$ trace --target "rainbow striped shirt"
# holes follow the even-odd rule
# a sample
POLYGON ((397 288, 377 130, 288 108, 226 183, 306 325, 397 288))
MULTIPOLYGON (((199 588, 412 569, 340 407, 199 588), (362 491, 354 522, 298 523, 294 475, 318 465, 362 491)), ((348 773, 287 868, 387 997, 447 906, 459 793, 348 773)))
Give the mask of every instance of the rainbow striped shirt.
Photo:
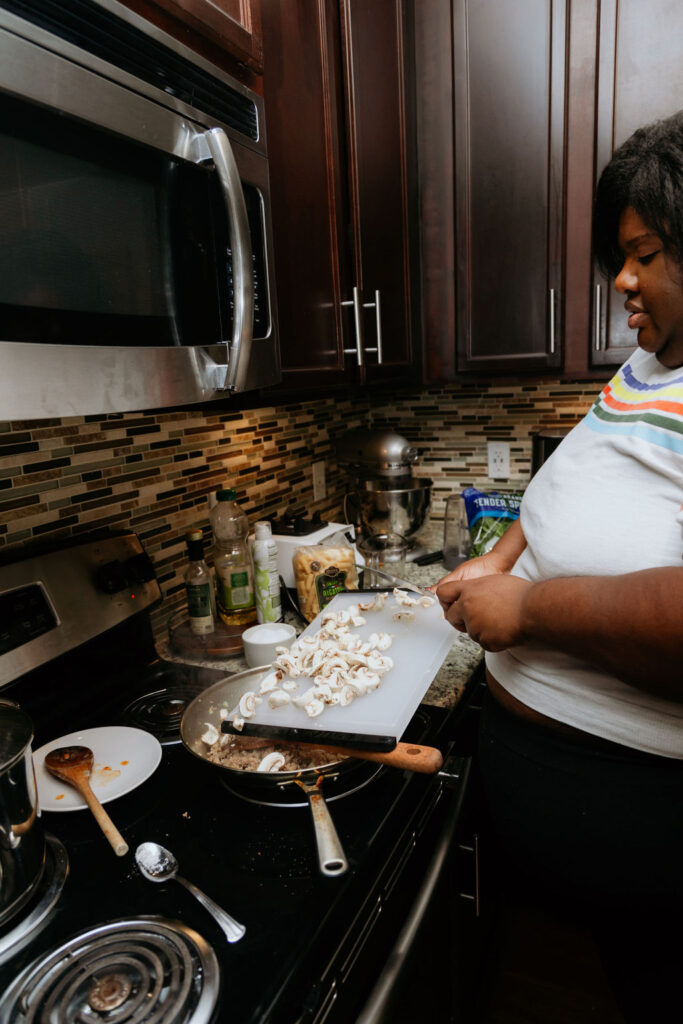
MULTIPOLYGON (((567 436, 531 479, 521 504, 521 523, 527 543, 511 574, 534 581, 564 576, 616 576, 654 567, 681 566, 683 543, 683 368, 667 369, 653 355, 638 349, 614 375, 584 418, 567 436)), ((497 680, 516 698, 542 713, 594 735, 644 751, 683 760, 683 705, 632 687, 601 668, 583 660, 580 650, 571 654, 538 643, 486 654, 486 663, 497 680)))
POLYGON ((585 419, 585 424, 593 431, 605 434, 624 434, 635 437, 683 455, 683 369, 665 372, 661 381, 645 382, 631 364, 642 361, 632 358, 621 367, 599 395, 585 419))

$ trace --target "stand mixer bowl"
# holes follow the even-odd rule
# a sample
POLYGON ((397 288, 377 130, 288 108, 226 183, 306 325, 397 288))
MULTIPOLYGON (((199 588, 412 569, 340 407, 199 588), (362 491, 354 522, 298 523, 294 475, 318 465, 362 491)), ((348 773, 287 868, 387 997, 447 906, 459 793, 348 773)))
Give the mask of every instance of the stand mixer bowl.
POLYGON ((409 540, 416 534, 425 521, 430 507, 432 480, 409 477, 402 482, 385 479, 370 479, 360 482, 355 489, 347 494, 344 501, 344 511, 346 520, 359 526, 363 535, 382 533, 399 534, 409 540))

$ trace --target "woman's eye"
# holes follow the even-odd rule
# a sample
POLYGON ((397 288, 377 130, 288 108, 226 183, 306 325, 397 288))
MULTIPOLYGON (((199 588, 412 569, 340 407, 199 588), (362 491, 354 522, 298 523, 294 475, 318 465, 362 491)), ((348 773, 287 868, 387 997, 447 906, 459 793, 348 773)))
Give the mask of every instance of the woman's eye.
POLYGON ((638 262, 643 265, 647 265, 653 260, 654 256, 658 254, 659 250, 656 250, 649 253, 642 255, 638 257, 638 262))

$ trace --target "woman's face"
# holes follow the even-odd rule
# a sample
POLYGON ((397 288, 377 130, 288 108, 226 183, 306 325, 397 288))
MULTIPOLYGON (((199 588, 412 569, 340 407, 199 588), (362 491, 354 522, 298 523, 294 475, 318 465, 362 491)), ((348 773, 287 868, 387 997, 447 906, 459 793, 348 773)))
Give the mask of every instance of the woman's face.
POLYGON ((683 268, 666 253, 661 238, 647 226, 633 208, 627 207, 621 215, 619 227, 619 246, 624 256, 624 263, 615 280, 615 287, 628 298, 624 308, 630 313, 627 326, 637 331, 638 345, 647 352, 653 353, 664 366, 671 368, 683 366, 683 268))

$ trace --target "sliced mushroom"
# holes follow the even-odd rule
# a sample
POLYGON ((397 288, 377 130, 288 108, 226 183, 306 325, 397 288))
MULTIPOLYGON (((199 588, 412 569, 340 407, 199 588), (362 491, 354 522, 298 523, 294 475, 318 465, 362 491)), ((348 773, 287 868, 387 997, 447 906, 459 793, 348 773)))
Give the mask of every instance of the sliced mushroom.
POLYGON ((218 741, 220 734, 213 724, 207 722, 205 731, 201 737, 202 741, 210 747, 218 741))
POLYGON ((276 689, 268 694, 268 703, 270 707, 274 709, 278 707, 284 706, 290 703, 290 695, 282 689, 276 689))
POLYGON ((278 772, 285 763, 285 757, 281 754, 277 752, 271 752, 263 758, 257 768, 257 772, 262 772, 271 773, 278 772))
POLYGON ((239 702, 239 715, 245 719, 253 717, 256 711, 257 704, 261 703, 261 699, 257 697, 253 691, 248 691, 242 695, 239 702))

